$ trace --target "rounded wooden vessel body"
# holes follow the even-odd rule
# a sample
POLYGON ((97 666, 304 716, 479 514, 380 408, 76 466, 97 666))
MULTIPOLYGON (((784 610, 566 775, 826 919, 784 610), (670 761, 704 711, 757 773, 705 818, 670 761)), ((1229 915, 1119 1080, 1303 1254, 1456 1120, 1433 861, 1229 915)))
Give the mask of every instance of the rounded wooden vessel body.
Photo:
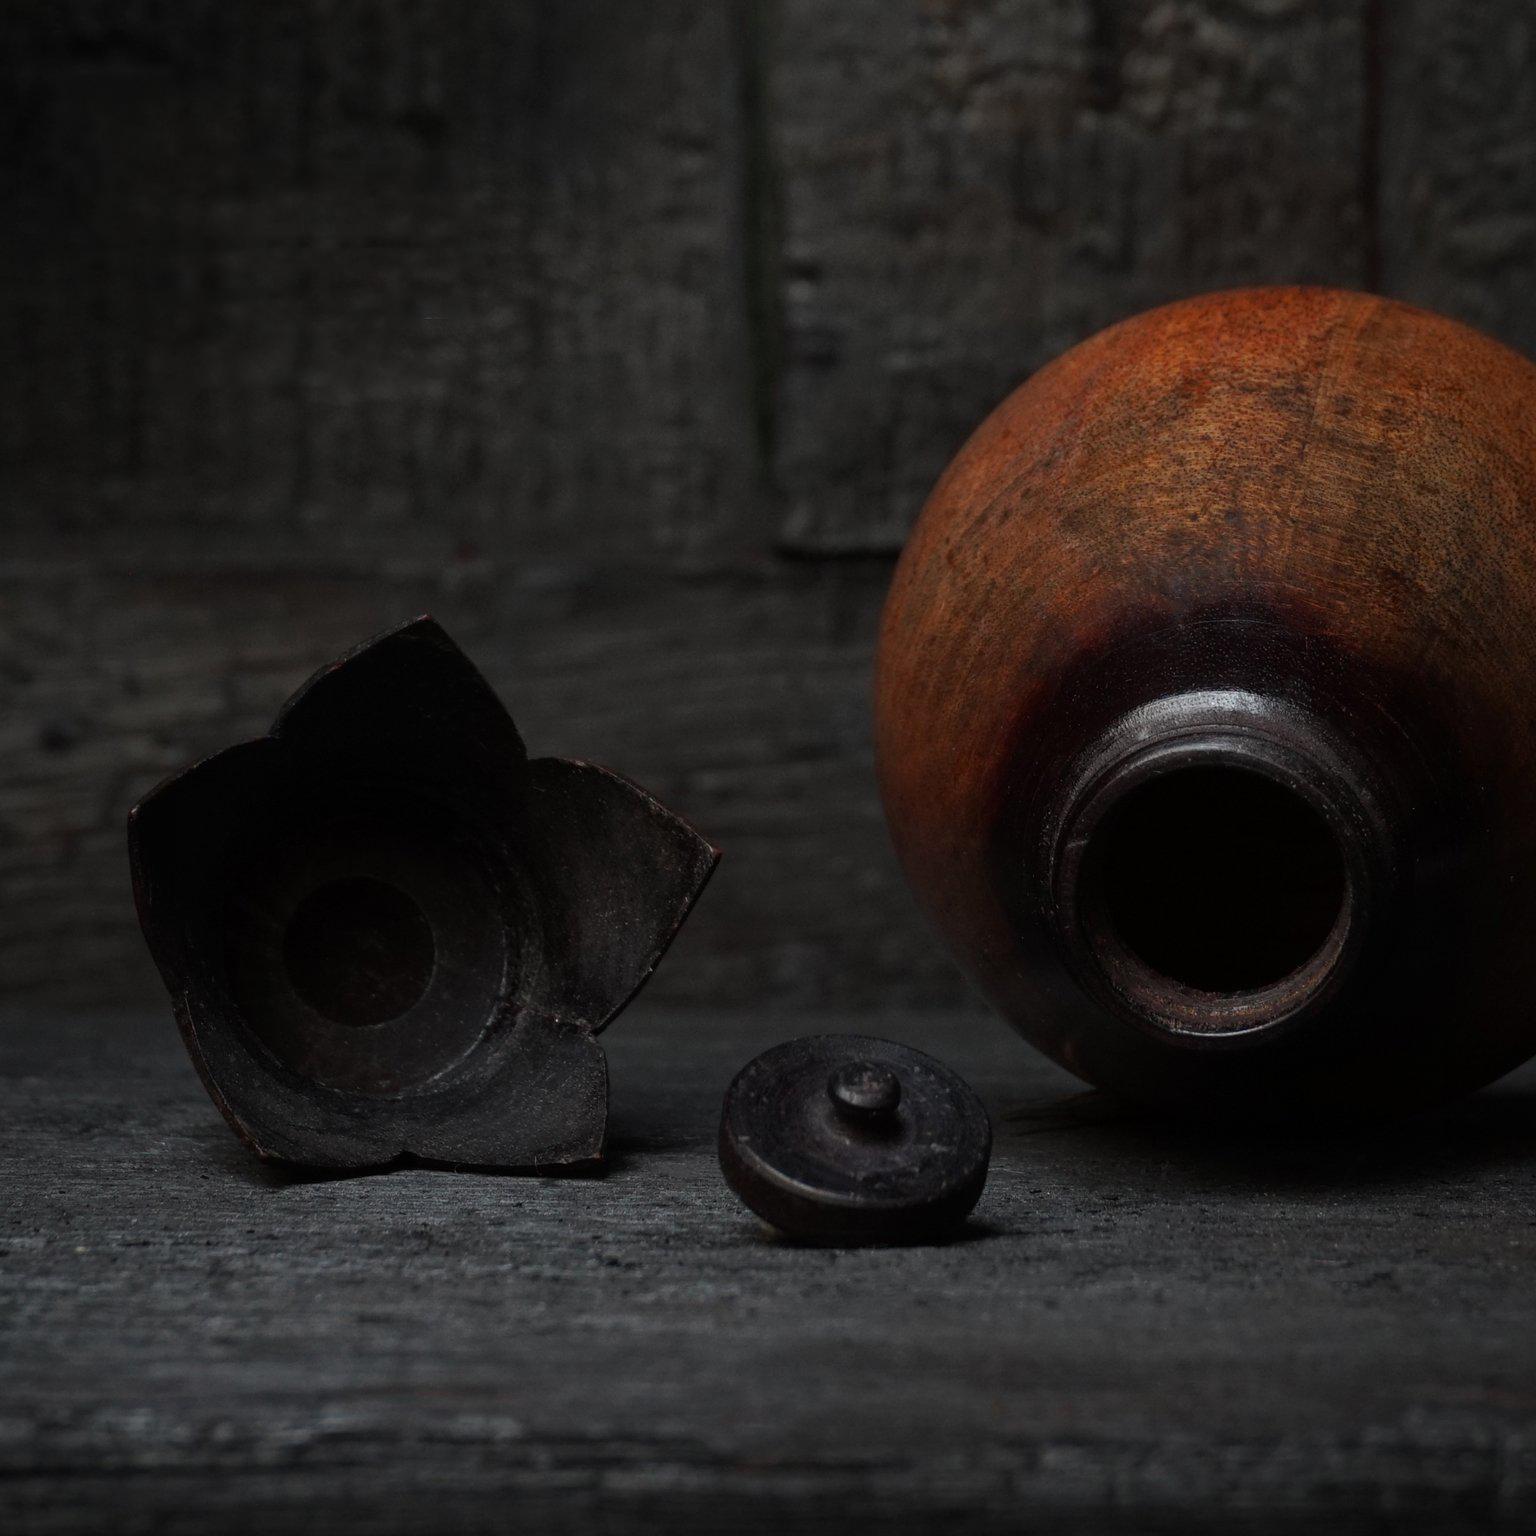
POLYGON ((1514 353, 1453 321, 1375 297, 1316 288, 1223 293, 1158 309, 1102 332, 1038 372, 987 418, 938 482, 904 554, 885 610, 877 673, 877 747, 882 790, 899 857, 926 910, 982 990, 1026 1037, 1086 1080, 1129 1096, 1241 1114, 1407 1109, 1485 1083, 1536 1051, 1536 369, 1514 353))

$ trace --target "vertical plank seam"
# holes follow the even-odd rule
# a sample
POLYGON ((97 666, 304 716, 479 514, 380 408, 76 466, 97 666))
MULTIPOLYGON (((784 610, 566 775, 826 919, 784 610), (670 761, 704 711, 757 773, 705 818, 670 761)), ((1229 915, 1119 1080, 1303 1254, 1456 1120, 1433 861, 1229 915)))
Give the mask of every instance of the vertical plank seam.
POLYGON ((780 233, 778 175, 773 149, 768 90, 767 7, 771 0, 738 0, 735 8, 738 102, 742 148, 741 165, 742 270, 749 354, 750 404, 758 483, 772 505, 777 447, 777 394, 781 355, 781 321, 778 261, 780 233))
POLYGON ((1382 129, 1384 72, 1382 54, 1385 41, 1385 12, 1383 0, 1363 0, 1362 23, 1362 121, 1360 183, 1362 234, 1361 279, 1367 291, 1379 293, 1383 278, 1381 211, 1381 191, 1382 129))

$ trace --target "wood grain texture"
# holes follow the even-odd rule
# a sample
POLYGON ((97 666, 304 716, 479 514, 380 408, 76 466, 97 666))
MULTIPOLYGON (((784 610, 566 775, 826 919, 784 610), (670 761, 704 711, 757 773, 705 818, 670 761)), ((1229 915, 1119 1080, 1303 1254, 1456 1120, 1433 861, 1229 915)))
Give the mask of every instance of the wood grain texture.
POLYGON ((1390 1, 1382 18, 1380 162, 1382 288, 1386 291, 1474 323, 1527 352, 1536 351, 1536 306, 1531 302, 1536 253, 1536 15, 1519 0, 1500 0, 1472 8, 1423 0, 1390 1))
POLYGON ((1370 281, 1374 242, 1388 286, 1529 342, 1526 18, 1520 5, 1298 0, 945 0, 657 0, 444 0, 440 3, 17 0, 0 8, 0 476, 1 649, 0 984, 38 996, 122 1000, 149 974, 129 937, 119 815, 140 788, 193 753, 261 728, 291 682, 364 635, 429 607, 490 662, 513 703, 525 667, 554 732, 573 693, 598 728, 569 745, 668 782, 709 786, 698 815, 736 851, 696 923, 735 914, 697 957, 685 946, 661 976, 698 965, 697 995, 956 999, 891 867, 867 783, 866 669, 881 567, 814 556, 895 547, 937 471, 980 417, 1029 369, 1113 317, 1181 291, 1264 277, 1370 281), (648 663, 699 702, 657 706, 648 663), (1386 51, 1366 68, 1371 15, 1386 51))
POLYGON ((418 546, 442 556, 488 545, 528 556, 570 545, 569 522, 612 556, 686 555, 732 536, 753 476, 741 280, 736 46, 732 7, 669 1, 619 13, 597 1, 301 4, 68 4, 6 7, 7 115, 0 188, 11 228, 5 245, 6 379, 0 430, 20 527, 46 547, 101 537, 278 541, 361 557, 418 546))
POLYGON ((723 1086, 750 1054, 794 1032, 845 1026, 835 1015, 675 1013, 645 1005, 608 1037, 616 1155, 603 1178, 536 1180, 413 1170, 355 1179, 287 1179, 254 1163, 217 1120, 165 1019, 6 1017, 0 1031, 0 1110, 12 1154, 0 1198, 0 1520, 13 1536, 199 1532, 627 1531, 976 1530, 1448 1532, 1528 1530, 1536 1511, 1536 1318, 1529 1282, 1536 1175, 1536 1081, 1529 1072, 1439 1118, 1343 1141, 1221 1140, 1127 1117, 1087 1096, 995 1024, 889 1017, 879 1031, 946 1056, 984 1092, 998 1132, 991 1177, 966 1240, 945 1247, 847 1252, 801 1250, 766 1237, 722 1183, 712 1146, 723 1086))
POLYGON ((981 417, 1028 372, 1102 325, 1154 303, 1205 289, 1259 281, 1330 281, 1354 287, 1363 281, 1360 161, 1364 60, 1360 4, 1101 3, 1019 0, 945 4, 784 0, 773 34, 768 78, 782 215, 784 363, 780 385, 776 469, 786 500, 781 538, 796 550, 896 550, 934 479, 981 417))
POLYGON ((630 774, 726 850, 726 862, 653 980, 664 996, 961 1003, 962 982, 925 934, 890 853, 873 780, 868 684, 885 571, 761 571, 639 578, 628 570, 493 566, 483 561, 440 572, 404 570, 393 579, 294 570, 36 573, 0 584, 0 757, 0 878, 6 888, 5 981, 12 993, 36 1000, 158 996, 131 910, 124 839, 126 810, 164 775, 220 746, 264 732, 281 702, 315 667, 416 610, 431 609, 497 688, 534 754, 591 758, 630 774))
MULTIPOLYGON (((1536 1052, 1536 963, 1525 935, 1536 920, 1536 732, 1527 706, 1536 678, 1536 366, 1470 328, 1394 301, 1328 289, 1269 287, 1200 297, 1151 311, 1098 334, 1040 371, 997 409, 946 470, 902 556, 881 627, 876 731, 880 777, 898 854, 928 914, 995 1005, 1031 1039, 1090 1081, 1132 1096, 1249 1113, 1396 1111, 1486 1083, 1536 1052), (1151 960, 1110 907, 1102 859, 1137 772, 1171 785, 1203 760, 1266 775, 1333 818, 1327 839, 1350 868, 1314 935, 1275 969, 1245 982, 1208 981, 1151 960)), ((1238 839, 1245 825, 1206 794, 1159 818, 1179 826, 1158 855, 1135 854, 1125 884, 1157 895, 1193 948, 1218 942, 1180 882, 1206 840, 1238 839)), ((1258 840, 1218 883, 1230 905, 1242 904, 1245 877, 1279 891, 1305 880, 1258 840)))

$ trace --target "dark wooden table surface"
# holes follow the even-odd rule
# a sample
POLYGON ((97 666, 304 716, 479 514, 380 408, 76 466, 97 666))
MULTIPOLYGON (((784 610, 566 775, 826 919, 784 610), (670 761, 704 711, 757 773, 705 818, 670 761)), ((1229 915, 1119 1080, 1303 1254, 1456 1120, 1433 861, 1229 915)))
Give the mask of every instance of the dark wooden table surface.
POLYGON ((873 1030, 941 1052, 985 1093, 998 1131, 991 1181, 966 1236, 942 1248, 845 1252, 800 1249, 764 1234, 721 1184, 712 1143, 723 1084, 755 1050, 791 1034, 870 1022, 809 1016, 679 1014, 640 1007, 608 1035, 613 1084, 612 1158, 604 1176, 543 1179, 413 1170, 350 1178, 297 1177, 260 1166, 227 1133, 194 1079, 167 1017, 2 1017, 0 1127, 6 1149, 0 1270, 0 1530, 17 1532, 406 1531, 913 1529, 1530 1530, 1536 1511, 1536 1075, 1527 1071, 1449 1111, 1386 1131, 1244 1138, 1139 1118, 1088 1094, 985 1018, 895 1017, 873 1030))

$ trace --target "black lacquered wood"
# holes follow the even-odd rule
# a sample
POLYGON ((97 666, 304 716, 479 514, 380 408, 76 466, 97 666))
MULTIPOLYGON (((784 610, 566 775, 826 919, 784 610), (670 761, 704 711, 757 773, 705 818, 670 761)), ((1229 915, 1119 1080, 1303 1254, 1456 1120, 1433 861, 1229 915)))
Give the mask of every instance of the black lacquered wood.
POLYGON ((719 1137, 720 1164, 730 1186, 755 1214, 791 1236, 833 1243, 921 1242, 945 1235, 974 1208, 985 1182, 991 1146, 991 1125, 980 1099, 955 1072, 928 1055, 889 1041, 857 1035, 824 1035, 792 1040, 759 1055, 738 1074, 726 1095, 719 1137))
POLYGON ((593 763, 528 757, 512 719, 480 674, 437 624, 424 617, 366 643, 324 669, 288 701, 269 735, 225 750, 155 789, 130 817, 129 844, 139 914, 195 1065, 234 1130, 263 1157, 333 1168, 371 1167, 403 1156, 478 1166, 541 1167, 599 1158, 606 1129, 607 1069, 595 1037, 645 982, 715 866, 716 849, 639 787, 593 763))

